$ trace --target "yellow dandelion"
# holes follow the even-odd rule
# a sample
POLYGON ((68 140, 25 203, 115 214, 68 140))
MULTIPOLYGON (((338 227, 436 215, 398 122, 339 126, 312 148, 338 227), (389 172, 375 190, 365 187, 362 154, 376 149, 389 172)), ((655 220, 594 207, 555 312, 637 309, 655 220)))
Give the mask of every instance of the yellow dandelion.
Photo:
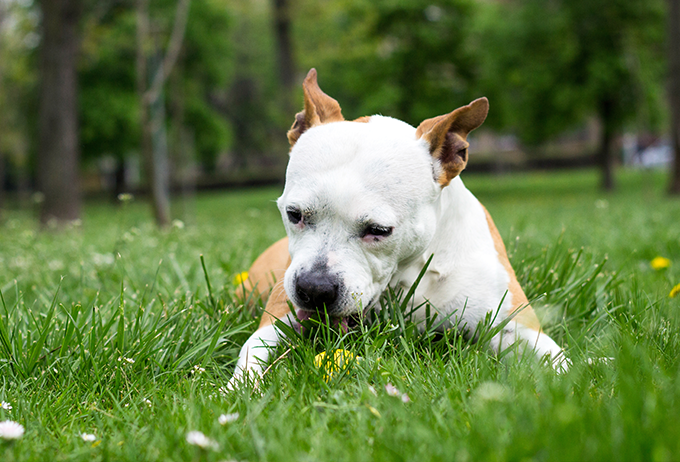
POLYGON ((233 285, 237 286, 241 286, 248 278, 249 273, 246 271, 241 272, 235 275, 232 281, 233 285))
POLYGON ((658 256, 651 260, 650 264, 653 269, 658 271, 660 270, 667 269, 671 264, 671 260, 667 258, 659 256, 658 256))
MULTIPOLYGON (((333 360, 326 360, 326 352, 322 352, 315 356, 314 361, 315 366, 320 369, 325 367, 326 374, 324 374, 324 380, 327 382, 334 373, 339 372, 346 369, 354 358, 356 357, 352 352, 342 349, 336 349, 333 354, 333 360)), ((360 359, 358 356, 356 359, 360 359)))
POLYGON ((680 284, 676 284, 671 290, 668 297, 673 298, 677 296, 680 295, 680 284))

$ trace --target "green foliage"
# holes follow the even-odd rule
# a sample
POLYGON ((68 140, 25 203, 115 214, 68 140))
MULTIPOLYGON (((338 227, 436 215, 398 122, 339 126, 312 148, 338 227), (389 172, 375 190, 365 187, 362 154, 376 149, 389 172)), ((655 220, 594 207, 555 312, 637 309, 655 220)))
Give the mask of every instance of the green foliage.
POLYGON ((663 64, 664 60, 663 37, 665 26, 663 1, 565 1, 547 2, 530 0, 522 2, 493 3, 480 11, 475 32, 476 53, 481 59, 479 89, 488 92, 497 109, 491 112, 489 123, 497 127, 505 127, 516 131, 523 141, 535 145, 557 135, 596 114, 612 132, 621 129, 626 122, 634 122, 640 127, 659 128, 664 108, 660 96, 663 91, 663 64))
MULTIPOLYGON (((121 158, 138 149, 140 141, 139 98, 136 87, 136 15, 133 2, 124 2, 104 10, 104 14, 87 16, 83 33, 83 62, 79 73, 80 85, 81 140, 84 157, 92 158, 107 154, 121 158)), ((172 71, 165 89, 165 99, 170 117, 167 122, 172 131, 186 131, 190 133, 199 159, 210 166, 217 155, 228 147, 231 141, 230 126, 215 101, 230 81, 233 66, 229 41, 230 18, 223 0, 192 2, 190 9, 180 58, 172 71)), ((150 21, 156 33, 154 40, 158 53, 165 53, 174 19, 176 1, 151 2, 150 21)), ((185 145, 176 149, 186 149, 185 145)))
POLYGON ((324 8, 305 4, 306 8, 299 11, 301 17, 297 24, 298 43, 302 46, 301 61, 308 67, 317 67, 323 89, 340 101, 349 118, 380 113, 396 117, 416 125, 426 118, 449 112, 460 105, 467 104, 474 96, 470 88, 475 74, 474 59, 468 51, 469 31, 476 8, 474 3, 466 0, 428 1, 389 1, 366 2, 341 0, 330 3, 324 8))
POLYGON ((11 211, 0 235, 0 396, 13 409, 0 409, 0 420, 15 420, 26 427, 26 435, 14 443, 0 442, 2 460, 101 460, 446 460, 673 460, 680 449, 678 369, 680 365, 679 298, 669 299, 669 289, 680 281, 680 229, 674 224, 680 205, 665 198, 659 172, 624 172, 620 193, 600 195, 594 171, 568 174, 523 174, 499 178, 468 175, 463 180, 487 205, 508 245, 513 264, 546 330, 566 347, 573 364, 563 375, 529 356, 491 354, 483 342, 471 343, 456 332, 418 331, 401 310, 409 294, 386 293, 379 314, 348 334, 323 326, 313 326, 308 336, 292 335, 257 388, 250 384, 229 394, 220 390, 230 377, 239 346, 257 326, 234 296, 231 279, 285 232, 272 200, 280 191, 273 189, 199 195, 195 222, 160 232, 147 219, 144 204, 133 202, 118 208, 106 203, 89 203, 81 226, 53 233, 36 233, 26 212, 11 211), (326 351, 328 359, 338 347, 354 353, 346 368, 329 375, 315 365, 316 354, 326 351), (217 442, 218 450, 204 450, 187 444, 186 435, 198 429, 217 442), (653 271, 648 261, 659 254, 673 261, 667 270, 653 271), (233 422, 219 424, 218 415, 238 412, 233 422), (82 432, 95 434, 96 442, 83 441, 82 432))
POLYGON ((29 4, 15 2, 1 5, 0 7, 0 152, 11 166, 25 166, 28 162, 28 154, 31 147, 27 139, 35 129, 36 97, 37 87, 37 61, 35 52, 39 37, 36 33, 38 18, 34 8, 29 4))
POLYGON ((136 17, 134 11, 129 8, 118 7, 110 11, 102 18, 88 17, 83 32, 82 53, 82 62, 79 72, 79 88, 80 133, 82 154, 86 159, 97 158, 104 154, 113 155, 119 158, 127 156, 129 152, 137 149, 140 143, 141 123, 139 117, 139 104, 136 89, 136 17))

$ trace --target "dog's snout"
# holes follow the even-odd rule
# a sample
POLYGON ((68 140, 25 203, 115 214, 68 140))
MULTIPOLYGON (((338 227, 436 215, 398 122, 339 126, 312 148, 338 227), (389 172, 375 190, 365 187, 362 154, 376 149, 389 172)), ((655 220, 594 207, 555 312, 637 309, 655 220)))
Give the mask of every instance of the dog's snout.
POLYGON ((295 288, 296 295, 302 308, 310 310, 321 309, 325 309, 329 310, 338 298, 339 290, 339 284, 329 273, 312 271, 313 272, 304 272, 298 275, 295 288))

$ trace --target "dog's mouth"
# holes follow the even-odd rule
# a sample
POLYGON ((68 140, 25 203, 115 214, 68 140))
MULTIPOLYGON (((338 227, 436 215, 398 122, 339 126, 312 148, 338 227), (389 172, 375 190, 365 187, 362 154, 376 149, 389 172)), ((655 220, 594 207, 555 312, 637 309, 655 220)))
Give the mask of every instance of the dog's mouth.
POLYGON ((308 322, 316 324, 325 324, 328 320, 328 325, 333 328, 339 329, 343 332, 346 333, 357 328, 366 314, 370 307, 370 306, 361 311, 344 316, 338 316, 328 315, 322 311, 310 311, 302 309, 298 309, 296 312, 297 317, 301 324, 308 322))

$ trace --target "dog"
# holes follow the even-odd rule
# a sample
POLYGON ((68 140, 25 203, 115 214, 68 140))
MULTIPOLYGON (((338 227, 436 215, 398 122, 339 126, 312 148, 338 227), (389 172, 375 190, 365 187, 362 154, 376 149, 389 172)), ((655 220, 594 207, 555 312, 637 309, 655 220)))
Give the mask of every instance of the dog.
POLYGON ((318 88, 316 69, 311 69, 303 82, 304 110, 296 115, 294 124, 287 135, 291 146, 284 190, 277 202, 288 236, 272 245, 253 263, 243 289, 261 296, 267 303, 258 329, 242 346, 230 387, 234 387, 246 375, 259 378, 268 362, 271 349, 281 342, 285 335, 274 326, 277 319, 297 329, 299 322, 325 310, 328 317, 342 323, 350 317, 375 306, 386 287, 410 288, 426 266, 414 295, 414 306, 423 306, 414 313, 414 322, 425 325, 425 300, 441 319, 440 330, 462 325, 472 330, 493 313, 493 326, 511 318, 491 340, 491 347, 498 352, 520 341, 522 349, 532 348, 538 357, 548 356, 555 368, 566 364, 562 349, 544 332, 517 279, 498 231, 487 210, 464 185, 459 176, 468 163, 468 134, 484 122, 489 107, 487 98, 478 99, 447 114, 425 120, 417 128, 396 119, 375 115, 346 122, 337 101, 318 88))

